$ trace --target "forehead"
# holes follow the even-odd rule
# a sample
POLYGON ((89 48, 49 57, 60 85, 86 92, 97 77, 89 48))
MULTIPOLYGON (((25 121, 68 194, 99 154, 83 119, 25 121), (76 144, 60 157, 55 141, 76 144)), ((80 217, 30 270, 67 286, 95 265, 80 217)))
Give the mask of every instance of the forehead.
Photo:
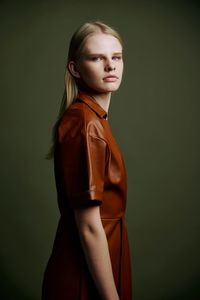
POLYGON ((111 35, 100 33, 96 34, 94 34, 88 37, 85 42, 83 49, 84 52, 91 53, 102 53, 110 51, 111 52, 122 52, 122 46, 118 39, 111 35))

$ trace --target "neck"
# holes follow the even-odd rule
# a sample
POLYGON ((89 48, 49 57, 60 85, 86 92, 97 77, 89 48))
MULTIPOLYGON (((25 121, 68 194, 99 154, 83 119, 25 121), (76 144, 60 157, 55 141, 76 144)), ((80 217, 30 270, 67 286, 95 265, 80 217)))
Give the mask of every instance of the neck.
POLYGON ((89 95, 94 98, 94 99, 107 113, 108 114, 109 107, 110 103, 111 96, 111 92, 99 93, 92 89, 90 89, 86 86, 80 82, 79 83, 79 87, 82 91, 87 93, 89 95))
POLYGON ((111 93, 101 94, 93 94, 95 93, 91 94, 91 95, 95 100, 107 113, 108 114, 109 107, 110 105, 111 93))

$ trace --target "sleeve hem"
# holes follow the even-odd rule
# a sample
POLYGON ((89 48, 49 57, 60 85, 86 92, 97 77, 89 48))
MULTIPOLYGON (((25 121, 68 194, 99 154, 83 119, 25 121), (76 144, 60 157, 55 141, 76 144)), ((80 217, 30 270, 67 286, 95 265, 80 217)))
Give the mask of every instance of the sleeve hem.
POLYGON ((103 200, 103 192, 100 191, 90 190, 75 196, 71 197, 71 206, 75 208, 82 207, 86 207, 96 205, 101 205, 101 204, 103 200))

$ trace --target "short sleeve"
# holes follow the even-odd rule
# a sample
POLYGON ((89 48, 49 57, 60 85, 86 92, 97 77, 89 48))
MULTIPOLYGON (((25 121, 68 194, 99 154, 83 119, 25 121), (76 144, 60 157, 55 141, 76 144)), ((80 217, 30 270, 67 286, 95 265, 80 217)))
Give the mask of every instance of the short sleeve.
POLYGON ((104 183, 105 177, 106 153, 107 143, 101 138, 91 135, 86 132, 74 137, 71 136, 64 139, 63 143, 60 145, 61 149, 61 167, 64 181, 64 187, 70 206, 74 208, 91 206, 92 205, 100 205, 103 200, 104 183))

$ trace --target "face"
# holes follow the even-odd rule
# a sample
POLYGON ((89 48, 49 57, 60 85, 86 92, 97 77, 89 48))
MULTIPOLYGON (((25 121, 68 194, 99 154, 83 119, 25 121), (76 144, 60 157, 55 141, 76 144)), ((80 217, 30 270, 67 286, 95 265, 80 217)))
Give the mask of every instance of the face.
POLYGON ((118 39, 108 34, 99 33, 88 37, 83 48, 82 53, 79 58, 77 62, 71 62, 71 70, 73 74, 78 80, 81 85, 90 89, 98 93, 110 93, 117 90, 119 87, 121 82, 123 70, 122 47, 118 39))

